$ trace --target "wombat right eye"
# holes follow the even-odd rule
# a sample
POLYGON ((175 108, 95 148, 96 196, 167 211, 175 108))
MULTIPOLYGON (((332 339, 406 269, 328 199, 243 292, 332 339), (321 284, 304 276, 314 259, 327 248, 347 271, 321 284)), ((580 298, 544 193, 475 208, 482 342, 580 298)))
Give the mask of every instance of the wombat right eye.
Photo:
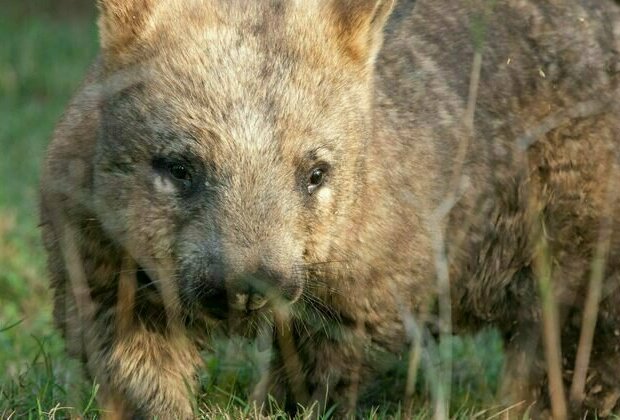
POLYGON ((169 171, 172 176, 176 179, 183 181, 191 181, 191 177, 188 169, 185 165, 181 164, 173 164, 169 167, 169 171))
POLYGON ((164 158, 157 158, 153 160, 153 166, 160 174, 169 178, 182 188, 186 189, 192 186, 192 175, 190 166, 188 164, 175 160, 171 160, 164 158))

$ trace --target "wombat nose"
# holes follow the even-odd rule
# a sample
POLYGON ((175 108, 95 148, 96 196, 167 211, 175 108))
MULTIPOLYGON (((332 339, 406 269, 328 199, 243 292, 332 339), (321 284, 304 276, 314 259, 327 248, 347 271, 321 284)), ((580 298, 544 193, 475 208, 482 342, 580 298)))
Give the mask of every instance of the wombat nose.
POLYGON ((271 298, 278 295, 278 286, 280 283, 280 277, 269 271, 260 269, 252 273, 240 275, 233 283, 230 303, 231 309, 239 311, 255 311, 265 307, 271 298))
POLYGON ((260 309, 267 304, 268 300, 263 294, 251 291, 247 293, 235 293, 234 298, 231 300, 230 305, 231 309, 238 311, 255 311, 260 309))
POLYGON ((266 305, 268 299, 264 296, 259 294, 255 294, 250 297, 250 299, 248 303, 248 309, 251 310, 257 310, 261 308, 266 305))
POLYGON ((221 320, 259 310, 271 303, 289 299, 286 290, 284 276, 272 270, 260 268, 252 272, 232 273, 223 266, 213 264, 210 268, 209 273, 199 289, 198 295, 203 308, 213 317, 221 320))
POLYGON ((238 282, 243 289, 247 290, 252 294, 262 294, 273 293, 280 282, 277 273, 261 268, 254 272, 241 275, 238 279, 238 282))

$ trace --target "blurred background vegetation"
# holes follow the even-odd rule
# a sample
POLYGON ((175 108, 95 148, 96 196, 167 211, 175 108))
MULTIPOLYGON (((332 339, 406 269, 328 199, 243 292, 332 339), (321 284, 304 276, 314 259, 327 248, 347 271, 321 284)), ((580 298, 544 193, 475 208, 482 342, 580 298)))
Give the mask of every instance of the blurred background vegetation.
MULTIPOLYGON (((84 0, 9 0, 2 3, 0 17, 0 418, 7 418, 11 413, 36 415, 51 411, 59 404, 67 401, 66 390, 56 386, 55 377, 71 373, 77 378, 79 371, 64 357, 62 343, 51 325, 50 294, 45 276, 45 261, 39 237, 38 222, 38 186, 39 168, 55 123, 59 118, 71 94, 79 84, 88 65, 95 55, 97 44, 94 3, 84 0)), ((71 383, 80 386, 77 379, 71 383)))
MULTIPOLYGON (((90 417, 98 416, 93 398, 97 388, 83 379, 79 365, 64 355, 63 344, 51 323, 51 297, 45 273, 45 260, 38 231, 38 180, 41 163, 55 124, 97 52, 96 13, 93 0, 7 0, 2 3, 0 15, 0 418, 90 417)), ((454 357, 453 384, 455 412, 465 418, 477 413, 486 418, 484 403, 491 400, 495 392, 502 361, 499 340, 495 333, 491 332, 471 338, 455 338, 452 348, 454 357)), ((203 395, 199 410, 203 417, 249 417, 251 409, 244 402, 248 384, 255 369, 250 358, 244 356, 240 347, 224 340, 207 359, 207 369, 203 377, 203 395), (235 397, 235 389, 241 397, 235 397)), ((370 391, 391 393, 390 386, 405 374, 406 366, 400 365, 370 391)), ((370 411, 369 417, 383 417, 388 409, 370 411)), ((430 411, 422 403, 419 417, 426 417, 430 411)))

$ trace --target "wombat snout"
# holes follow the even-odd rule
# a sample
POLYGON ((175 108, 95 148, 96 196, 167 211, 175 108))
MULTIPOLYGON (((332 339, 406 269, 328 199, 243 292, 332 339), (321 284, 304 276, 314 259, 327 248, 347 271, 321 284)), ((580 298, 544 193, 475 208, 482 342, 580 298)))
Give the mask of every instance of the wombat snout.
POLYGON ((197 299, 197 304, 210 315, 218 319, 242 316, 279 304, 284 304, 294 301, 299 293, 300 286, 296 280, 290 276, 275 270, 264 267, 246 271, 228 270, 221 266, 210 266, 207 273, 193 281, 194 299, 197 299))

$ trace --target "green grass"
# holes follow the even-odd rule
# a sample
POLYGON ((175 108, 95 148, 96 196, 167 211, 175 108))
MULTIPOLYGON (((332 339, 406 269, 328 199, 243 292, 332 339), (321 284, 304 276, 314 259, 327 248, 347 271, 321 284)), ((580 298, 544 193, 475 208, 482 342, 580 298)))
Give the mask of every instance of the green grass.
MULTIPOLYGON (((13 412, 16 416, 47 417, 47 413, 69 413, 60 408, 67 400, 68 389, 57 384, 64 382, 78 384, 79 372, 74 363, 64 356, 62 342, 51 326, 51 308, 44 267, 44 257, 39 239, 37 194, 39 170, 48 139, 72 92, 80 82, 88 63, 96 53, 96 34, 93 15, 60 19, 50 14, 28 14, 28 2, 16 3, 4 6, 0 17, 0 64, 0 212, 0 418, 8 417, 13 412)), ((90 412, 89 395, 81 399, 80 413, 90 412)), ((85 394, 89 394, 88 384, 79 383, 84 386, 85 394)))
MULTIPOLYGON (((79 364, 65 357, 62 341, 51 324, 51 298, 45 275, 45 261, 39 238, 37 198, 39 167, 54 126, 96 52, 97 44, 94 14, 86 8, 74 9, 72 0, 32 1, 3 5, 0 15, 0 192, 0 418, 62 418, 80 415, 89 419, 98 415, 95 397, 97 387, 83 379, 79 364)), ((502 362, 499 340, 496 334, 488 332, 473 338, 455 338, 451 344, 454 357, 452 394, 453 414, 456 418, 485 417, 498 410, 486 407, 495 395, 502 362)), ((198 409, 203 418, 247 418, 256 415, 245 399, 249 385, 258 371, 255 352, 247 351, 252 345, 221 341, 214 353, 206 355, 207 368, 202 377, 203 390, 198 409)), ((368 392, 381 403, 379 407, 365 407, 364 418, 399 417, 400 410, 391 390, 403 385, 407 364, 400 362, 368 392)), ((414 418, 432 417, 427 386, 420 385, 420 405, 414 418)), ((442 362, 442 354, 427 359, 428 372, 438 369, 442 362)))

